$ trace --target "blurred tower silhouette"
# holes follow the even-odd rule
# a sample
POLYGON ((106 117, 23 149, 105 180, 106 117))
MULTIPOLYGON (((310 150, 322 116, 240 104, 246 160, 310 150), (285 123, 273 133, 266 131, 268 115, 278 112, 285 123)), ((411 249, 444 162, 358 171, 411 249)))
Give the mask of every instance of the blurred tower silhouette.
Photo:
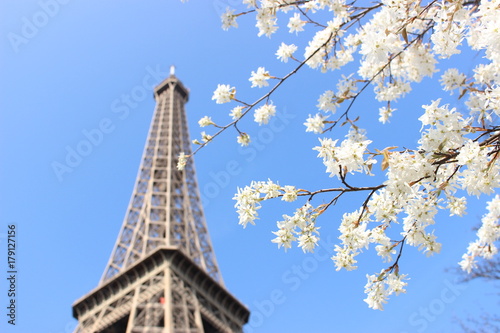
POLYGON ((241 332, 244 324, 248 321, 249 311, 225 289, 217 264, 206 225, 197 184, 193 159, 189 159, 183 171, 177 170, 178 155, 183 152, 187 155, 191 153, 189 136, 184 106, 188 99, 189 92, 175 76, 172 66, 170 76, 155 88, 156 107, 131 200, 117 241, 98 287, 76 301, 73 307, 73 315, 79 322, 75 332, 82 333, 107 332, 163 332, 188 333, 241 332))

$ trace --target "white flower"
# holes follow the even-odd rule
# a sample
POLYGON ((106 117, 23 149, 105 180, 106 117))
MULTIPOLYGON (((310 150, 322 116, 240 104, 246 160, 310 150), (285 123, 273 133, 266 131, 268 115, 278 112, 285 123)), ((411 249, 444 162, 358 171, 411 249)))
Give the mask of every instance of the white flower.
POLYGON ((181 152, 178 157, 177 169, 181 171, 184 170, 184 169, 186 165, 187 159, 190 156, 185 155, 185 153, 183 152, 181 152))
POLYGON ((274 116, 276 112, 276 107, 272 104, 266 104, 255 110, 254 117, 255 122, 259 123, 259 125, 266 124, 269 122, 270 117, 274 116))
POLYGON ((377 310, 383 310, 383 304, 387 302, 388 297, 387 292, 384 288, 383 282, 379 280, 378 275, 366 275, 368 280, 367 284, 365 286, 365 292, 367 296, 364 300, 370 308, 377 310))
POLYGON ((247 7, 250 8, 255 7, 257 6, 256 1, 258 0, 242 0, 242 1, 243 4, 247 4, 247 7))
POLYGON ((206 143, 207 142, 211 140, 212 138, 212 136, 204 132, 201 133, 202 139, 202 141, 206 143))
POLYGON ((291 229, 283 227, 276 231, 271 232, 277 236, 277 237, 272 240, 273 243, 277 243, 279 249, 282 245, 284 247, 285 251, 292 246, 292 242, 296 240, 297 239, 291 229))
POLYGON ((305 233, 298 237, 298 242, 299 242, 298 246, 302 248, 303 252, 314 252, 314 248, 317 246, 318 240, 319 240, 317 236, 313 235, 313 232, 317 232, 316 229, 312 232, 309 232, 305 233))
MULTIPOLYGON (((370 26, 370 24, 366 24, 360 37, 361 41, 361 48, 359 52, 360 54, 364 55, 364 60, 372 64, 376 64, 387 61, 389 54, 395 54, 403 49, 403 42, 397 34, 385 31, 376 27, 370 26)), ((391 22, 385 22, 389 24, 391 22)))
POLYGON ((295 32, 297 33, 304 30, 303 27, 306 23, 306 21, 302 21, 300 18, 300 14, 299 13, 295 13, 293 17, 290 17, 289 22, 287 26, 289 28, 289 32, 291 33, 295 32))
POLYGON ((248 223, 255 224, 255 219, 257 219, 257 210, 261 208, 260 203, 261 200, 259 191, 253 187, 259 184, 252 182, 252 184, 242 189, 238 187, 236 195, 232 199, 237 201, 235 205, 237 212, 239 216, 239 223, 245 228, 248 223))
POLYGON ((338 81, 337 86, 337 90, 338 90, 336 95, 341 97, 345 99, 354 97, 355 96, 354 92, 357 91, 356 80, 352 79, 352 74, 346 77, 346 76, 342 74, 342 78, 338 81))
POLYGON ((369 237, 370 235, 370 231, 366 230, 367 224, 366 222, 361 223, 360 218, 360 211, 356 211, 352 213, 346 213, 343 215, 341 224, 339 228, 341 234, 339 237, 343 244, 344 245, 351 249, 356 250, 364 248, 368 248, 370 241, 369 237))
POLYGON ((222 14, 221 18, 222 22, 222 27, 224 30, 228 30, 230 27, 234 27, 237 28, 238 26, 237 22, 236 21, 236 15, 234 15, 235 10, 230 8, 231 7, 227 7, 226 12, 222 14))
POLYGON ((473 269, 477 267, 477 264, 475 260, 475 257, 471 255, 464 254, 462 257, 462 259, 459 263, 460 266, 462 270, 467 272, 469 275, 473 269))
POLYGON ((281 61, 285 63, 287 63, 289 58, 293 56, 293 53, 297 50, 297 46, 293 45, 295 44, 288 45, 282 42, 276 53, 277 58, 281 61))
POLYGON ((242 146, 248 146, 248 145, 250 142, 250 136, 246 133, 240 133, 240 134, 237 138, 237 142, 242 146))
POLYGON ((218 86, 213 95, 212 100, 216 100, 216 104, 221 104, 229 102, 232 98, 233 100, 236 92, 236 89, 227 85, 218 84, 218 86))
POLYGON ((330 139, 320 139, 321 146, 312 148, 319 152, 318 157, 323 157, 323 162, 326 167, 326 172, 330 173, 330 177, 336 176, 340 178, 342 171, 351 173, 358 172, 363 172, 370 175, 370 166, 377 161, 373 159, 364 160, 364 156, 366 152, 367 146, 372 142, 366 139, 362 129, 351 129, 347 136, 347 139, 342 142, 340 147, 336 146, 337 140, 333 141, 330 139))
POLYGON ((492 82, 496 82, 500 81, 500 64, 494 63, 488 64, 478 64, 474 69, 474 80, 481 84, 491 84, 492 82))
MULTIPOLYGON (((298 240, 298 246, 305 252, 313 252, 318 243, 319 227, 315 227, 315 221, 318 215, 318 214, 315 208, 307 202, 306 204, 296 210, 293 216, 283 215, 284 221, 277 221, 278 231, 273 232, 277 237, 272 240, 272 242, 277 243, 279 247, 283 246, 286 249, 290 248, 293 241, 298 240)), ((287 192, 294 191, 294 186, 285 186, 283 190, 287 192)), ((276 184, 272 184, 268 186, 276 186, 276 184)))
POLYGON ((336 109, 339 105, 336 101, 336 97, 333 91, 329 90, 327 91, 326 91, 319 97, 317 106, 320 110, 325 111, 330 111, 335 114, 336 109))
POLYGON ((476 141, 468 140, 464 146, 460 150, 460 152, 457 157, 457 163, 460 165, 465 165, 472 166, 475 164, 479 163, 481 164, 485 162, 484 158, 481 158, 481 149, 479 143, 476 141))
POLYGON ((451 196, 448 200, 448 204, 447 208, 450 210, 450 216, 456 215, 461 216, 465 214, 465 211, 467 202, 465 197, 458 198, 453 196, 451 196))
POLYGON ((382 270, 379 274, 371 275, 367 275, 368 282, 365 286, 365 292, 367 295, 365 301, 371 309, 383 310, 383 304, 386 303, 389 296, 394 293, 397 295, 402 292, 406 292, 404 288, 408 284, 402 280, 406 279, 406 275, 402 274, 396 274, 395 270, 388 273, 386 270, 382 270))
POLYGON ((419 118, 423 126, 429 126, 426 130, 422 132, 422 136, 419 142, 421 144, 419 148, 428 154, 432 154, 436 152, 445 152, 451 149, 455 149, 463 145, 465 132, 464 128, 468 125, 468 121, 464 120, 460 112, 457 112, 455 108, 449 109, 447 105, 439 106, 439 99, 428 105, 422 105, 425 110, 424 115, 419 118))
POLYGON ((328 57, 328 53, 331 49, 333 45, 332 40, 332 34, 334 34, 331 27, 327 27, 322 30, 318 31, 305 49, 304 56, 305 59, 308 59, 306 63, 309 67, 313 68, 317 68, 321 66, 322 72, 326 71, 325 58, 328 57))
POLYGON ((229 115, 231 116, 233 120, 239 120, 237 119, 241 118, 244 107, 240 106, 236 106, 231 110, 229 115))
POLYGON ((445 91, 449 91, 463 87, 465 83, 466 77, 466 76, 458 71, 458 69, 454 68, 449 68, 441 77, 440 81, 445 91))
POLYGON ((398 109, 387 107, 383 107, 379 108, 379 121, 384 124, 387 122, 389 122, 389 118, 391 117, 393 112, 397 110, 398 109))
POLYGON ((262 182, 260 186, 260 191, 265 195, 264 199, 269 199, 274 198, 280 195, 280 189, 281 189, 280 185, 270 180, 269 179, 266 183, 262 182))
POLYGON ((433 33, 431 36, 431 40, 433 44, 433 49, 436 54, 440 55, 441 58, 448 58, 452 55, 461 53, 458 47, 464 38, 465 32, 465 22, 460 20, 460 16, 467 15, 464 8, 459 8, 453 3, 446 3, 442 2, 438 3, 438 7, 436 14, 433 18, 436 23, 433 27, 433 33))
POLYGON ((283 195, 282 199, 283 201, 292 202, 296 200, 298 191, 296 190, 294 186, 284 186, 283 189, 285 193, 283 195))
POLYGON ((393 82, 385 84, 386 85, 381 84, 375 87, 376 99, 379 101, 395 101, 406 94, 411 91, 411 87, 409 83, 401 81, 394 80, 393 82))
POLYGON ((306 132, 321 133, 322 133, 325 125, 324 121, 329 117, 325 116, 319 113, 313 117, 312 118, 310 114, 309 117, 304 124, 306 127, 306 132))
POLYGON ((496 195, 492 200, 488 202, 487 207, 488 213, 482 217, 482 224, 477 233, 478 239, 474 242, 470 243, 466 254, 463 255, 460 264, 461 268, 469 273, 476 265, 475 258, 480 257, 486 259, 490 259, 499 251, 495 244, 500 238, 500 195, 496 195))
POLYGON ((210 117, 206 116, 205 116, 199 120, 198 123, 200 127, 204 127, 207 126, 212 125, 214 124, 210 117))
POLYGON ((264 69, 266 68, 262 67, 259 67, 257 71, 258 72, 251 71, 251 76, 249 80, 252 84, 251 87, 257 87, 261 88, 262 87, 267 86, 270 84, 266 81, 270 78, 269 72, 264 69))
POLYGON ((263 7, 256 9, 257 13, 256 17, 257 21, 256 26, 259 30, 258 36, 267 35, 265 36, 269 37, 277 31, 278 27, 276 23, 277 19, 275 13, 276 12, 274 8, 267 8, 263 7))
POLYGON ((334 261, 336 268, 336 272, 343 268, 349 271, 358 268, 354 264, 358 262, 353 258, 360 253, 358 251, 353 251, 346 246, 342 247, 335 245, 335 250, 336 254, 330 258, 334 261))

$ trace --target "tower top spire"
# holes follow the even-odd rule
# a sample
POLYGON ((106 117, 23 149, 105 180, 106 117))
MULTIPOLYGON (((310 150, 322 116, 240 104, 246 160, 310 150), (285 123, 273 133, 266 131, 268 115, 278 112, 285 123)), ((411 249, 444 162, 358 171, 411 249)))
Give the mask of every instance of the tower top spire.
POLYGON ((170 76, 175 76, 175 67, 176 66, 172 65, 170 67, 170 76))

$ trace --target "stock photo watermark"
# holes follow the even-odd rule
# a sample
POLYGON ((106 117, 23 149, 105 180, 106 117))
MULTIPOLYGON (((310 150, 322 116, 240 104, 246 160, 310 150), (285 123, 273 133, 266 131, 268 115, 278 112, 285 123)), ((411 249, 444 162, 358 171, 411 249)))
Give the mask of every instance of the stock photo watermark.
MULTIPOLYGON (((426 331, 430 326, 434 322, 442 315, 449 306, 456 301, 467 287, 466 285, 452 282, 447 279, 443 280, 443 287, 434 298, 422 306, 419 306, 418 310, 411 313, 408 319, 410 325, 415 328, 415 332, 421 333, 426 331)), ((409 333, 407 330, 400 333, 409 333)))
POLYGON ((149 66, 145 69, 146 73, 143 77, 140 84, 136 85, 127 92, 112 101, 110 107, 111 116, 104 117, 98 122, 94 128, 81 130, 81 138, 75 145, 66 145, 65 150, 65 157, 61 160, 54 160, 51 164, 52 169, 59 182, 63 181, 66 174, 70 174, 99 146, 104 142, 105 138, 115 130, 117 125, 118 121, 123 121, 128 118, 132 110, 138 107, 139 103, 143 101, 152 94, 153 88, 157 83, 162 81, 170 72, 161 70, 159 64, 154 68, 149 66))
POLYGON ((326 240, 320 240, 318 248, 314 253, 303 258, 301 262, 293 265, 281 274, 282 287, 271 290, 268 297, 261 300, 257 300, 252 303, 252 307, 251 316, 248 324, 245 328, 246 333, 258 332, 257 328, 261 327, 265 323, 266 319, 271 317, 279 306, 283 304, 287 301, 287 295, 296 291, 317 271, 320 263, 330 259, 333 253, 334 243, 329 235, 326 240))
POLYGON ((17 324, 18 314, 18 276, 19 272, 18 265, 19 265, 18 254, 19 249, 18 242, 18 229, 17 224, 11 222, 10 224, 3 226, 0 235, 0 245, 5 256, 5 261, 1 261, 4 268, 4 280, 6 283, 2 285, 2 293, 7 299, 2 299, 3 308, 5 312, 4 316, 6 324, 13 327, 17 324))
POLYGON ((20 27, 17 32, 8 32, 7 37, 11 46, 15 53, 19 53, 21 46, 22 46, 27 44, 37 36, 41 30, 49 24, 51 20, 59 14, 64 5, 66 5, 72 0, 42 0, 38 2, 38 10, 31 15, 22 17, 20 27))
MULTIPOLYGON (((259 153, 265 150, 286 127, 296 115, 289 113, 285 107, 277 112, 275 116, 269 122, 268 126, 260 128, 258 132, 252 136, 252 140, 248 146, 238 148, 238 154, 244 157, 245 162, 250 163, 256 159, 259 153)), ((215 198, 220 194, 221 190, 227 187, 233 178, 239 175, 243 172, 244 165, 238 161, 233 159, 228 161, 223 169, 216 172, 212 171, 209 172, 210 181, 204 185, 201 191, 201 200, 205 208, 207 208, 211 200, 215 198)))

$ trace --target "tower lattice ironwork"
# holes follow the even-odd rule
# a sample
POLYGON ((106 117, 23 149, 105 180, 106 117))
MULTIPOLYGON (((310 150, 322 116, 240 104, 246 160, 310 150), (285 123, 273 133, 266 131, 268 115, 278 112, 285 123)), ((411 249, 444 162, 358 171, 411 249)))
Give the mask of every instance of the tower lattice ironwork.
POLYGON ((190 155, 191 149, 184 105, 188 100, 189 92, 175 76, 172 68, 170 76, 155 88, 156 107, 134 189, 119 236, 98 287, 73 304, 73 315, 79 322, 75 333, 113 332, 184 333, 240 332, 244 324, 248 321, 249 311, 224 288, 206 225, 197 184, 193 160, 189 158, 183 171, 177 170, 178 155, 182 152, 190 155))

